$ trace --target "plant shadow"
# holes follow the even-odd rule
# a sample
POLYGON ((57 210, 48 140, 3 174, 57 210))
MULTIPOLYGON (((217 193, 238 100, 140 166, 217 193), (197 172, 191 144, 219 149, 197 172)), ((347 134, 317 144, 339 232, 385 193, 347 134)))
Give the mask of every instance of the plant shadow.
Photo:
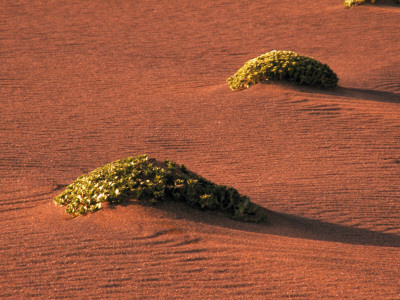
POLYGON ((399 4, 394 3, 394 1, 392 0, 381 0, 376 3, 366 3, 362 5, 373 6, 380 6, 384 7, 387 6, 400 8, 399 4))
POLYGON ((305 92, 313 93, 317 92, 318 93, 332 96, 336 96, 348 98, 353 98, 362 100, 366 100, 380 102, 396 103, 400 104, 400 94, 390 92, 375 90, 368 89, 350 88, 338 86, 336 89, 330 90, 319 90, 313 91, 309 90, 305 92))
POLYGON ((400 235, 371 230, 362 228, 337 224, 314 219, 306 218, 294 215, 270 211, 269 210, 269 215, 273 221, 272 224, 276 224, 277 227, 281 227, 279 235, 285 234, 284 235, 292 237, 297 237, 302 236, 308 239, 343 243, 361 245, 393 247, 400 247, 400 235))
POLYGON ((233 220, 228 214, 218 211, 200 210, 189 206, 185 203, 180 203, 172 201, 166 201, 153 204, 146 201, 131 200, 122 204, 123 206, 132 205, 138 205, 151 206, 166 213, 168 218, 175 220, 183 219, 202 224, 206 227, 211 226, 260 234, 274 235, 295 238, 334 242, 358 245, 393 247, 400 247, 400 235, 382 232, 361 228, 331 223, 319 220, 301 217, 294 215, 272 211, 262 207, 261 208, 268 218, 268 220, 259 223, 255 223, 233 220))
POLYGON ((272 84, 284 87, 284 88, 292 90, 299 92, 313 94, 319 94, 326 95, 334 97, 353 98, 357 99, 381 102, 396 103, 400 104, 400 94, 398 93, 369 89, 355 88, 351 88, 339 86, 335 88, 331 89, 326 89, 290 84, 292 83, 281 81, 274 81, 270 80, 268 81, 264 81, 259 83, 266 85, 272 84))

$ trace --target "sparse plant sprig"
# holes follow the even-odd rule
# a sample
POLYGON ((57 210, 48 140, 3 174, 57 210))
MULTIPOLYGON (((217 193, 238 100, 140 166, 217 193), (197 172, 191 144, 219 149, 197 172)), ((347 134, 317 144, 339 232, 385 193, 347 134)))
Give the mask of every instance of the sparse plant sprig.
MULTIPOLYGON (((378 1, 376 0, 346 0, 344 1, 344 5, 346 8, 350 8, 350 7, 359 5, 367 3, 374 3, 378 1)), ((399 4, 400 4, 400 0, 393 0, 394 3, 399 4)))
POLYGON ((261 81, 270 80, 284 80, 301 85, 307 85, 315 87, 329 88, 333 88, 337 86, 338 79, 336 74, 326 65, 310 57, 302 56, 292 51, 278 51, 274 50, 248 61, 232 76, 226 80, 232 90, 240 90, 245 89, 261 81))
POLYGON ((74 216, 82 215, 99 210, 102 202, 117 203, 133 198, 148 200, 155 203, 161 200, 170 199, 181 202, 185 202, 192 206, 204 209, 228 211, 234 219, 249 221, 259 221, 266 218, 260 207, 250 201, 248 197, 240 195, 238 191, 233 188, 215 184, 187 170, 185 166, 180 166, 169 160, 160 163, 154 159, 149 159, 147 154, 118 160, 99 168, 86 175, 82 175, 71 184, 59 195, 54 198, 55 203, 62 206, 66 206, 66 212, 74 216))

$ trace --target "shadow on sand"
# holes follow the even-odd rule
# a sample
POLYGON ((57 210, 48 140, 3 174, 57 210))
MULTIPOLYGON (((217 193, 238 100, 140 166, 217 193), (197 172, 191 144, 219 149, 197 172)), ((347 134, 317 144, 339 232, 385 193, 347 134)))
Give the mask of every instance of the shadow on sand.
POLYGON ((142 201, 128 201, 121 206, 136 205, 152 206, 156 209, 162 210, 168 214, 168 218, 175 219, 185 219, 193 222, 234 230, 263 234, 275 235, 296 238, 334 242, 358 245, 363 245, 393 247, 400 247, 400 235, 389 233, 374 231, 366 229, 325 222, 318 220, 305 218, 293 215, 275 212, 262 208, 268 217, 268 222, 254 223, 233 220, 228 215, 221 212, 211 211, 202 211, 195 208, 191 208, 187 204, 170 201, 160 202, 155 205, 142 201))
POLYGON ((312 94, 316 94, 327 95, 333 97, 353 98, 356 99, 383 102, 396 103, 400 104, 400 94, 398 93, 383 91, 368 89, 353 88, 343 87, 339 86, 333 89, 323 89, 291 84, 291 83, 283 81, 264 81, 259 83, 266 85, 272 84, 284 87, 284 88, 299 92, 312 94))
POLYGON ((331 90, 322 90, 318 89, 313 91, 309 90, 305 92, 311 92, 315 93, 316 92, 322 94, 333 96, 337 96, 349 98, 353 98, 363 100, 382 102, 396 103, 400 104, 400 95, 392 92, 388 92, 368 89, 348 88, 339 86, 335 89, 331 90))
POLYGON ((393 7, 400 8, 400 5, 393 2, 395 1, 392 0, 382 0, 375 3, 366 3, 362 5, 370 6, 374 6, 389 7, 393 7))

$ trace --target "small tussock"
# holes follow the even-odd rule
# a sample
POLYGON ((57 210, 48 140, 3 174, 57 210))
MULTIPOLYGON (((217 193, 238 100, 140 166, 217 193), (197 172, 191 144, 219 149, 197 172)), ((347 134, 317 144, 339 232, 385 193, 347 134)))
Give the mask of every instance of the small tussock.
POLYGON ((267 218, 260 207, 250 201, 248 197, 240 195, 237 190, 233 188, 215 184, 189 171, 182 165, 180 166, 169 160, 162 163, 150 158, 146 155, 140 155, 119 160, 96 169, 88 174, 80 176, 59 195, 53 199, 57 205, 66 206, 66 212, 74 216, 84 215, 90 212, 94 212, 100 209, 103 202, 118 203, 132 199, 144 199, 154 203, 164 200, 171 200, 188 203, 190 206, 202 209, 219 210, 227 212, 235 219, 246 221, 260 221, 267 218))
POLYGON ((274 50, 248 61, 232 76, 226 80, 232 90, 242 90, 256 84, 261 81, 270 80, 284 80, 301 85, 306 85, 314 87, 329 88, 333 88, 337 86, 338 79, 336 74, 326 65, 310 57, 302 56, 292 51, 278 51, 274 50))
MULTIPOLYGON (((367 3, 374 3, 378 1, 376 0, 346 0, 344 1, 344 5, 346 8, 350 8, 350 7, 359 5, 367 3)), ((399 4, 400 4, 400 0, 393 0, 394 3, 399 4)))

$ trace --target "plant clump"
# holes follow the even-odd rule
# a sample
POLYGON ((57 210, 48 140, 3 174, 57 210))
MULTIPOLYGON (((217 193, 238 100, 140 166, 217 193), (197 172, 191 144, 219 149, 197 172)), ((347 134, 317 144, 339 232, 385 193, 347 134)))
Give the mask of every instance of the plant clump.
POLYGON ((377 1, 375 0, 345 0, 344 2, 344 6, 347 8, 351 8, 349 7, 360 5, 367 2, 375 3, 377 1))
POLYGON ((188 203, 190 206, 202 209, 219 210, 229 212, 234 219, 249 221, 260 221, 266 217, 259 206, 251 202, 248 197, 240 195, 235 188, 215 184, 187 170, 184 165, 180 166, 169 160, 162 163, 150 158, 146 155, 135 156, 116 161, 96 169, 88 174, 79 177, 60 194, 53 199, 57 205, 66 206, 66 212, 74 216, 82 215, 99 210, 102 202, 119 203, 133 198, 148 200, 154 203, 167 199, 188 203))
MULTIPOLYGON (((344 5, 346 8, 350 8, 350 7, 359 5, 367 3, 374 3, 378 0, 346 0, 344 1, 344 5)), ((400 4, 400 0, 393 0, 394 3, 399 4, 400 4)))
POLYGON ((301 85, 306 85, 314 87, 333 88, 337 86, 338 79, 336 74, 326 65, 310 57, 302 56, 292 51, 278 51, 274 50, 248 61, 232 76, 226 80, 232 90, 242 90, 256 84, 261 81, 270 80, 284 80, 301 85))

